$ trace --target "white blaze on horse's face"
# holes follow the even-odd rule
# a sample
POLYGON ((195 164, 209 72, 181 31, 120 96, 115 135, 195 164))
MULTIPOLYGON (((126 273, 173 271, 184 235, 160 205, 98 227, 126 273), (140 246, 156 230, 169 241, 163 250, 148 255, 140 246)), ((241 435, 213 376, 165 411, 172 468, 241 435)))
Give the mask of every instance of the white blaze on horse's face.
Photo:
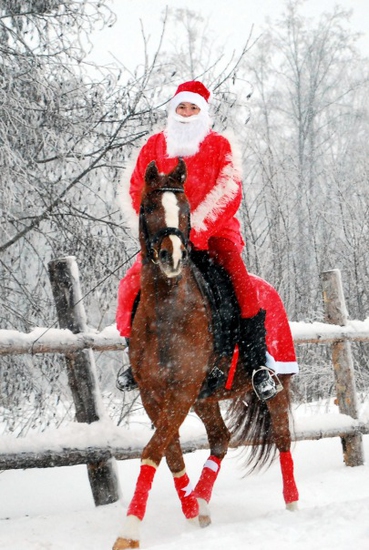
MULTIPOLYGON (((183 244, 180 238, 175 235, 170 235, 169 238, 172 244, 171 260, 172 259, 171 265, 166 263, 161 265, 161 267, 167 277, 172 278, 178 276, 182 270, 183 248, 183 244)), ((165 214, 165 222, 167 227, 175 228, 179 229, 179 218, 180 210, 176 194, 168 191, 163 193, 162 200, 162 204, 165 214)))

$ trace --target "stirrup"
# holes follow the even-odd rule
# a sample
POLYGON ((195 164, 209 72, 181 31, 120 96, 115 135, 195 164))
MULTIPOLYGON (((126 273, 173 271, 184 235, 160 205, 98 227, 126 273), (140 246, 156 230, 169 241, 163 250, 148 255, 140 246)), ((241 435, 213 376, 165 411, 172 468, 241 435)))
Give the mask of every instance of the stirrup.
POLYGON ((273 370, 268 368, 264 366, 260 366, 259 369, 253 371, 252 376, 252 383, 255 393, 260 400, 266 401, 272 398, 279 392, 283 389, 283 387, 277 375, 273 370))

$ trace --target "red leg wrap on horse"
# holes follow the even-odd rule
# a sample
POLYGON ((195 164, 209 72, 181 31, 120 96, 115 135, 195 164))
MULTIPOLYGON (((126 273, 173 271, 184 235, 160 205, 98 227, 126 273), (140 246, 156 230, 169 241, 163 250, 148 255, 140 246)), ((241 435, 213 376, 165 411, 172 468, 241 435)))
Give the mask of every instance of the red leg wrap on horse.
POLYGON ((197 499, 194 494, 188 475, 186 473, 179 477, 174 477, 174 482, 177 493, 181 502, 182 510, 184 514, 187 519, 191 519, 197 517, 199 513, 199 507, 197 499))
POLYGON ((295 482, 294 475, 294 466, 292 456, 290 451, 285 452, 280 452, 280 462, 282 474, 283 482, 283 493, 284 499, 287 504, 298 501, 299 497, 298 490, 295 482))
POLYGON ((197 498, 201 498, 208 502, 210 501, 214 484, 217 478, 218 474, 220 470, 221 460, 211 454, 203 467, 200 478, 195 488, 195 494, 197 498))
POLYGON ((140 473, 138 477, 135 490, 134 495, 129 506, 127 511, 127 515, 133 515, 142 520, 145 514, 146 508, 149 492, 151 488, 153 479, 156 472, 156 468, 150 465, 141 464, 140 473))

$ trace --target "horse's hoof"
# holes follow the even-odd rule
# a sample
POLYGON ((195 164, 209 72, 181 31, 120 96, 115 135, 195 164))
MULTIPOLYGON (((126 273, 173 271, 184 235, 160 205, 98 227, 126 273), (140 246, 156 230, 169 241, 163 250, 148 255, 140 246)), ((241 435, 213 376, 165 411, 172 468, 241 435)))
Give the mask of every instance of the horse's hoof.
POLYGON ((295 502, 287 503, 286 504, 286 510, 291 511, 297 511, 298 509, 298 501, 293 501, 295 502))
POLYGON ((113 546, 112 550, 121 550, 138 548, 140 547, 139 542, 140 541, 135 540, 118 537, 113 546))
POLYGON ((210 525, 211 523, 211 519, 209 515, 199 515, 198 518, 200 527, 203 528, 204 528, 210 525))
POLYGON ((199 525, 199 516, 197 516, 193 518, 187 518, 187 522, 190 526, 194 527, 198 527, 199 525))
POLYGON ((199 508, 199 514, 198 518, 199 524, 201 528, 205 528, 211 524, 210 510, 207 501, 201 498, 198 498, 199 508))

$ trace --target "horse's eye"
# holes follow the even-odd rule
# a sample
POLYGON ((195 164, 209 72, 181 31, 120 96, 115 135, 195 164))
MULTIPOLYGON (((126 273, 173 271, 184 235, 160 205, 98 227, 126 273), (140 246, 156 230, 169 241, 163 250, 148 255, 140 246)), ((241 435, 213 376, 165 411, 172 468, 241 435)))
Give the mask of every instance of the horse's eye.
POLYGON ((150 205, 146 205, 144 208, 144 213, 148 215, 152 214, 155 210, 156 209, 155 205, 151 204, 150 205))

